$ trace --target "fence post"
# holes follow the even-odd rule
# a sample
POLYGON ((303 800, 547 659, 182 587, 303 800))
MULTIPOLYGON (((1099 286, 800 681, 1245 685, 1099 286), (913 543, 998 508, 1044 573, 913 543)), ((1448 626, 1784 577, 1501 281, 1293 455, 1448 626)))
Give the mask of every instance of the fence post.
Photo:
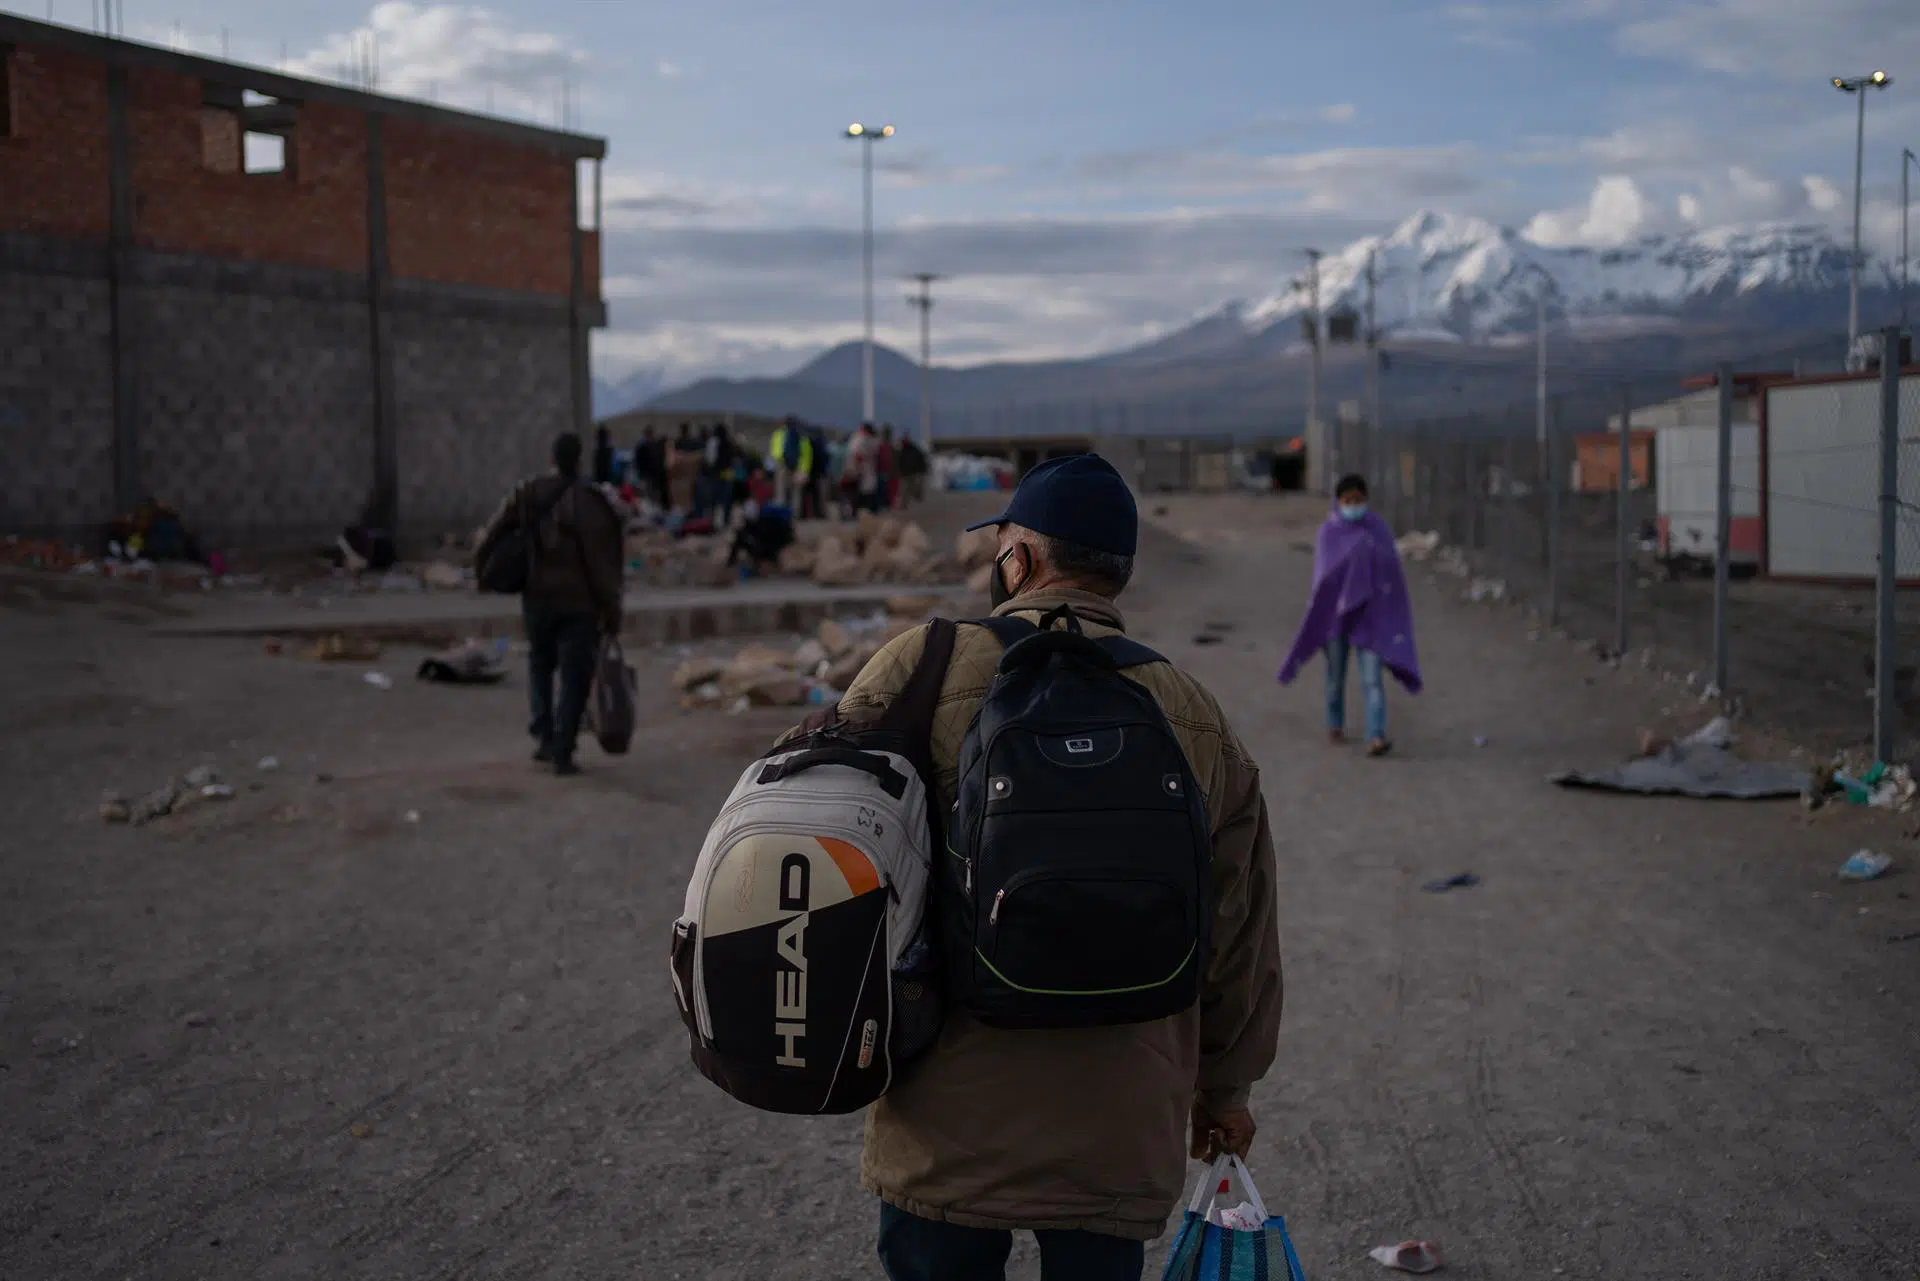
POLYGON ((1551 416, 1545 420, 1545 428, 1542 440, 1542 467, 1546 509, 1546 550, 1548 587, 1547 618, 1549 626, 1558 626, 1560 621, 1563 586, 1561 520, 1563 468, 1559 465, 1558 432, 1559 402, 1556 398, 1551 416))
POLYGON ((1616 556, 1617 560, 1615 652, 1624 659, 1629 644, 1629 609, 1632 584, 1631 535, 1632 502, 1631 497, 1632 466, 1631 433, 1632 387, 1623 384, 1619 433, 1619 469, 1617 480, 1616 556))
POLYGON ((1732 452, 1733 364, 1723 361, 1717 371, 1718 395, 1718 422, 1716 505, 1716 549, 1713 624, 1713 658, 1714 686, 1724 698, 1729 688, 1729 619, 1731 514, 1732 504, 1731 456, 1732 452))
POLYGON ((1500 507, 1503 569, 1510 593, 1515 591, 1519 568, 1517 549, 1517 518, 1513 480, 1515 464, 1515 431, 1512 422, 1508 421, 1503 432, 1501 470, 1500 507))
POLYGON ((1876 598, 1874 750, 1876 761, 1887 762, 1893 757, 1897 720, 1896 691, 1896 591, 1898 575, 1900 362, 1898 357, 1901 335, 1898 327, 1888 327, 1881 332, 1881 371, 1880 548, 1876 598))

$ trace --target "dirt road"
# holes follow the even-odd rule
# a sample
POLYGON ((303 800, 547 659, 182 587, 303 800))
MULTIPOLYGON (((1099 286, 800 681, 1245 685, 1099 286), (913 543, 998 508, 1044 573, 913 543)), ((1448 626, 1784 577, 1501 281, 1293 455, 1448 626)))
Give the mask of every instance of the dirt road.
MULTIPOLYGON (((631 755, 565 784, 534 773, 519 735, 521 690, 416 685, 407 655, 382 658, 394 689, 365 685, 358 669, 301 664, 242 641, 155 639, 140 612, 9 597, 0 608, 6 816, 0 867, 0 1277, 871 1278, 875 1207, 856 1185, 858 1121, 777 1119, 737 1108, 693 1073, 664 975, 665 943, 703 827, 744 759, 785 722, 780 714, 682 714, 663 698, 671 651, 645 656, 649 714, 631 755), (206 760, 241 788, 237 798, 135 831, 93 817, 102 787, 134 792, 206 760)), ((1288 1009, 1279 1065, 1254 1096, 1262 1127, 1253 1165, 1316 1279, 1376 1276, 1365 1248, 1411 1235, 1440 1238, 1457 1277, 1892 1278, 1920 1275, 1920 937, 1912 874, 1846 887, 1830 875, 1847 853, 1869 842, 1917 865, 1894 825, 1855 813, 1804 823, 1795 808, 1564 795, 1541 782, 1551 767, 1608 762, 1661 710, 1663 690, 1551 643, 1530 643, 1515 617, 1418 588, 1428 694, 1392 700, 1400 752, 1378 763, 1323 743, 1318 671, 1286 690, 1271 681, 1310 564, 1279 508, 1170 508, 1165 523, 1231 527, 1239 540, 1199 554, 1160 534, 1144 556, 1135 628, 1218 690, 1263 767, 1279 843, 1288 1009), (1470 869, 1480 886, 1432 896, 1422 882, 1470 869), (1220 644, 1195 643, 1206 623, 1232 624, 1220 644)))

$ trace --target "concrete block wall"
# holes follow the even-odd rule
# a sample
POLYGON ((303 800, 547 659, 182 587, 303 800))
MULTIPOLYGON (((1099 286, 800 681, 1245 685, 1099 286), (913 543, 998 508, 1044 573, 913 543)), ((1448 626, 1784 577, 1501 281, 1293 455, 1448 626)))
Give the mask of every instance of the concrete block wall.
POLYGON ((398 300, 389 321, 393 347, 401 524, 407 535, 470 534, 492 511, 508 486, 548 466, 553 438, 573 427, 570 415, 571 349, 564 315, 531 316, 471 305, 458 313, 448 305, 424 305, 398 300))
POLYGON ((112 373, 107 288, 105 278, 39 269, 24 270, 0 252, 0 522, 0 534, 62 529, 72 524, 72 512, 99 515, 111 510, 113 499, 112 373))

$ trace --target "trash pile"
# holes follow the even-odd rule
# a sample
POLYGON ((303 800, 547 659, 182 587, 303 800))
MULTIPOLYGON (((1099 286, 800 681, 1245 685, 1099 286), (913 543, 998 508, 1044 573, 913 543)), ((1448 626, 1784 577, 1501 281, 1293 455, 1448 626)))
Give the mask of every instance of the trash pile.
POLYGON ((211 766, 200 766, 188 771, 181 779, 171 779, 158 788, 132 800, 117 792, 103 794, 99 809, 101 821, 142 826, 157 819, 182 813, 202 803, 231 800, 235 794, 234 789, 223 781, 211 766))
MULTIPOLYGON (((777 572, 783 578, 808 579, 827 587, 872 584, 933 584, 953 581, 959 572, 953 557, 938 551, 922 527, 909 520, 863 512, 857 522, 818 520, 795 522, 793 542, 778 553, 777 572)), ((728 565, 733 545, 731 533, 676 532, 665 526, 638 526, 627 535, 628 574, 653 586, 724 587, 751 572, 728 565)))
POLYGON ((762 643, 749 644, 729 658, 719 656, 690 658, 678 666, 671 679, 682 695, 681 704, 686 709, 723 709, 735 714, 752 707, 826 706, 835 703, 884 644, 923 622, 941 604, 937 597, 901 596, 887 600, 887 610, 859 620, 824 620, 813 635, 789 650, 762 643))
MULTIPOLYGON (((1462 579, 1473 578, 1472 568, 1465 554, 1459 547, 1443 543, 1439 531, 1416 532, 1402 535, 1395 544, 1403 560, 1414 564, 1429 564, 1435 572, 1462 579)), ((1498 580, 1477 580, 1470 585, 1469 597, 1476 602, 1488 599, 1497 601, 1506 598, 1506 585, 1498 580)))
POLYGON ((931 487, 937 490, 964 491, 988 491, 1011 488, 1015 479, 1015 469, 1011 463, 1003 459, 954 453, 940 453, 931 460, 931 487))
POLYGON ((1910 809, 1919 790, 1909 767, 1875 762, 1863 769, 1852 767, 1842 757, 1815 771, 1805 795, 1808 808, 1817 809, 1830 802, 1843 801, 1848 804, 1901 811, 1910 809))

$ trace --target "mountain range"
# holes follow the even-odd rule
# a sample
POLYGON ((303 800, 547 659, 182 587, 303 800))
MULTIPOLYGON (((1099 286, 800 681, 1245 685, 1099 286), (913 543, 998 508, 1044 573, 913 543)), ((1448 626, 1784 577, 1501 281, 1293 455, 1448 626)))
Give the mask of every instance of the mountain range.
MULTIPOLYGON (((1386 354, 1381 416, 1391 422, 1517 405, 1532 398, 1535 329, 1543 300, 1549 328, 1550 386, 1575 396, 1632 378, 1653 391, 1728 358, 1747 368, 1839 367, 1844 353, 1849 253, 1824 227, 1782 224, 1700 230, 1603 249, 1548 247, 1484 219, 1421 211, 1385 235, 1362 238, 1319 260, 1319 294, 1323 316, 1351 315, 1363 334, 1368 270, 1372 265, 1375 326, 1386 354)), ((1077 360, 933 368, 931 381, 939 434, 948 435, 1044 432, 1265 433, 1303 419, 1308 395, 1310 290, 1304 275, 1271 292, 1233 300, 1144 345, 1077 360)), ((859 412, 859 344, 835 347, 784 378, 709 379, 649 397, 649 406, 698 412, 796 413, 823 424, 851 425, 859 412)), ((919 367, 898 352, 876 349, 876 415, 900 425, 918 422, 919 367)), ((1360 346, 1330 342, 1323 350, 1323 414, 1360 394, 1365 364, 1360 346)), ((1899 305, 1898 265, 1870 258, 1862 269, 1862 328, 1887 323, 1899 305)))

